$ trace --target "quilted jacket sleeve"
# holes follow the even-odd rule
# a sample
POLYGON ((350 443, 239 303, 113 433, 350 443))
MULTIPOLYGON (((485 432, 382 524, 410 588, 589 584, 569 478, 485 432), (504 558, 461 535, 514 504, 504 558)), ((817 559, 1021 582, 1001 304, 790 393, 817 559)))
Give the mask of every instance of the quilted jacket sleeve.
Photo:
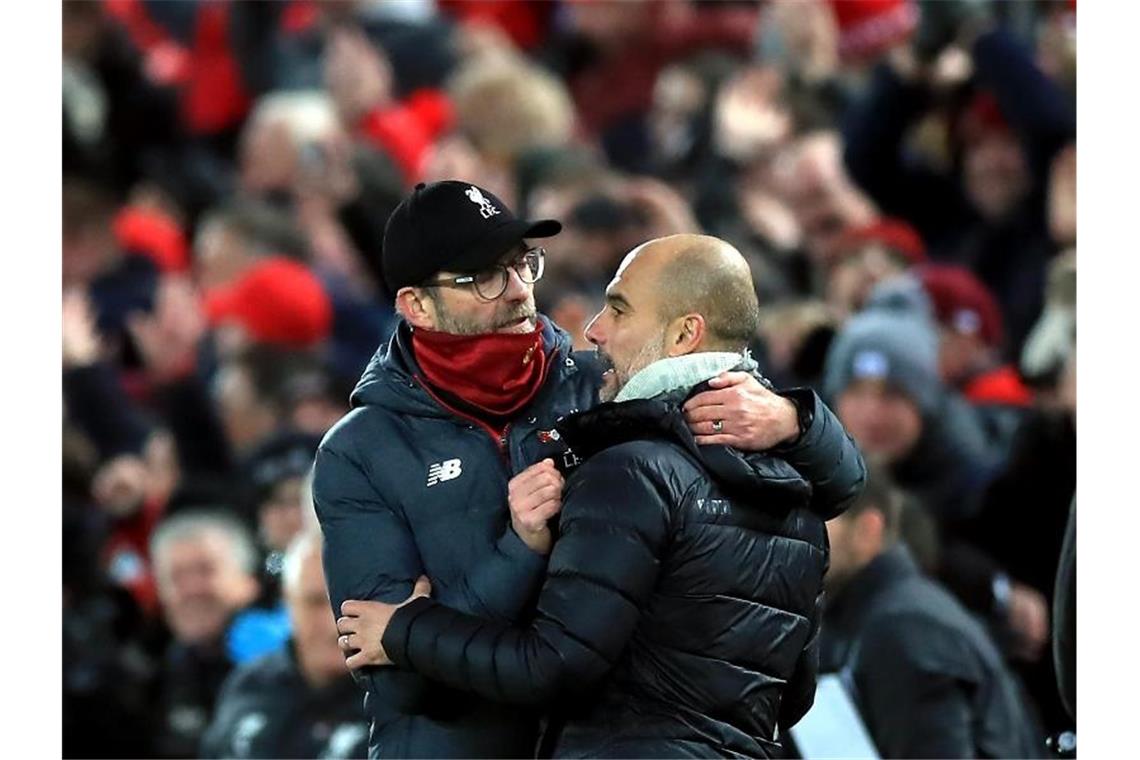
POLYGON ((658 487, 622 444, 596 457, 570 483, 564 498, 560 538, 552 552, 535 617, 528 625, 515 627, 459 613, 429 599, 419 599, 398 610, 385 633, 382 645, 394 663, 431 679, 496 700, 523 703, 547 701, 559 694, 589 689, 614 664, 632 634, 642 606, 653 590, 669 525, 669 508, 658 487))
POLYGON ((810 506, 813 512, 826 520, 842 514, 862 492, 867 474, 866 465, 858 448, 838 419, 817 394, 809 388, 797 388, 780 393, 793 400, 800 409, 803 420, 805 411, 810 412, 810 423, 797 440, 776 448, 770 452, 786 460, 813 488, 810 506))

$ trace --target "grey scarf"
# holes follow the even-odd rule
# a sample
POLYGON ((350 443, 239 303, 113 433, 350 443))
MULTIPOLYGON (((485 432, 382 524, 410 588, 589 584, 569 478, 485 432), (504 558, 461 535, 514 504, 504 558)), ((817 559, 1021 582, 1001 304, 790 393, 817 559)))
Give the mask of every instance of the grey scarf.
POLYGON ((636 399, 649 399, 677 389, 689 389, 718 375, 725 371, 737 368, 750 371, 758 366, 746 349, 743 353, 725 352, 703 352, 662 359, 652 363, 635 374, 620 391, 614 400, 620 402, 636 399))

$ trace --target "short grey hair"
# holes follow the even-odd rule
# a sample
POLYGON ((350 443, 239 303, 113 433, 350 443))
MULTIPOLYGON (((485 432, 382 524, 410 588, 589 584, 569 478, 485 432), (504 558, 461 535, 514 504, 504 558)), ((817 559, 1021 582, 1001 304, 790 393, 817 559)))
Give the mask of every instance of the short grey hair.
POLYGON ((241 568, 247 573, 254 574, 258 567, 258 557, 256 547, 249 530, 235 517, 216 509, 199 509, 175 515, 159 523, 150 540, 150 555, 155 566, 159 565, 159 559, 170 544, 207 535, 211 533, 223 535, 230 543, 232 553, 241 568))
POLYGON ((319 529, 309 529, 302 531, 290 544, 284 556, 281 578, 282 578, 282 590, 287 597, 299 586, 303 564, 308 557, 315 552, 320 556, 322 548, 322 535, 319 529))

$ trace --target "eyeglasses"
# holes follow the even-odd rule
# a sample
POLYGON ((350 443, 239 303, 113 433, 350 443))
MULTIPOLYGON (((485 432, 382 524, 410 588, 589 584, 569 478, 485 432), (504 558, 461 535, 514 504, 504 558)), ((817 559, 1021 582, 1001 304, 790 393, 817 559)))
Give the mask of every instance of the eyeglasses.
POLYGON ((541 279, 544 271, 545 249, 541 247, 534 247, 526 250, 521 256, 506 264, 499 264, 478 273, 434 280, 422 283, 426 286, 463 287, 473 284, 476 294, 481 298, 488 301, 497 300, 506 290, 509 283, 510 269, 513 269, 523 283, 532 284, 541 279))

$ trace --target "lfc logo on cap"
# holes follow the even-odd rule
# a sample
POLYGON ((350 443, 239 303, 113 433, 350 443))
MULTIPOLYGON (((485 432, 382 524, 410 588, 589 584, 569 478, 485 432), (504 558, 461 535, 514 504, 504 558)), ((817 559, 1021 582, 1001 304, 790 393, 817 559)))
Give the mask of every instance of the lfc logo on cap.
POLYGON ((471 186, 465 191, 465 195, 474 203, 480 206, 480 214, 484 219, 488 219, 492 216, 500 213, 499 209, 494 206, 489 199, 485 198, 478 188, 471 186))

